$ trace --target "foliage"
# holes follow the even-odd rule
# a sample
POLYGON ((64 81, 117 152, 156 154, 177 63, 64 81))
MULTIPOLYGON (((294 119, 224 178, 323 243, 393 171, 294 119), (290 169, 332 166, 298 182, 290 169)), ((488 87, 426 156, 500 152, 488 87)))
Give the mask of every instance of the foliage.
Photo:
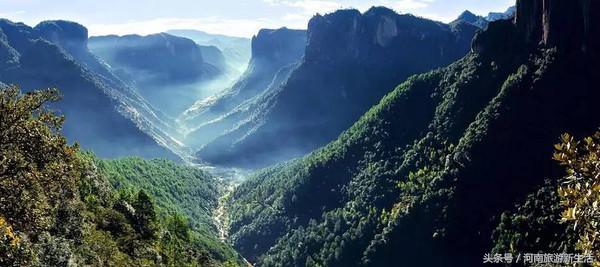
POLYGON ((558 190, 561 206, 564 210, 562 215, 562 219, 572 226, 578 238, 577 247, 582 253, 594 255, 596 259, 600 259, 600 209, 599 205, 600 201, 600 131, 592 136, 586 138, 581 142, 575 141, 571 135, 567 134, 562 135, 561 139, 561 143, 555 146, 556 150, 553 158, 566 168, 567 175, 561 180, 561 184, 558 190))
POLYGON ((117 192, 95 165, 96 159, 92 154, 79 152, 77 145, 69 146, 63 136, 59 133, 63 119, 46 109, 45 102, 58 100, 57 90, 53 89, 22 94, 15 85, 0 89, 0 229, 0 266, 61 266, 74 265, 97 266, 215 266, 239 264, 235 254, 219 253, 227 250, 226 245, 216 241, 216 236, 202 236, 193 232, 185 218, 176 213, 160 218, 152 197, 143 191, 132 187, 129 192, 117 192))
POLYGON ((146 160, 136 157, 125 157, 127 158, 105 160, 94 158, 93 160, 99 172, 106 176, 112 185, 123 194, 135 194, 135 190, 141 189, 154 200, 156 207, 156 216, 168 229, 172 229, 178 237, 188 236, 189 240, 195 242, 204 250, 209 251, 214 258, 221 261, 232 260, 236 263, 237 257, 235 251, 221 242, 216 238, 218 234, 211 214, 217 207, 218 197, 223 193, 224 183, 213 176, 197 168, 178 164, 171 161, 162 159, 146 160))
POLYGON ((68 146, 64 137, 58 135, 63 119, 44 109, 43 105, 48 101, 54 101, 58 100, 57 90, 52 89, 21 95, 17 87, 12 86, 2 89, 0 97, 0 130, 0 196, 0 214, 4 215, 7 221, 18 231, 41 231, 48 230, 54 222, 50 215, 54 214, 60 206, 74 196, 75 192, 74 188, 78 181, 77 169, 76 146, 68 146))
POLYGON ((514 211, 504 212, 500 218, 499 223, 493 233, 494 245, 492 252, 500 254, 511 253, 514 255, 525 252, 532 253, 575 253, 575 247, 576 239, 572 230, 565 224, 561 222, 561 217, 562 209, 559 204, 560 200, 557 192, 558 180, 548 180, 540 189, 526 197, 525 201, 516 205, 514 211))
POLYGON ((125 157, 127 158, 105 160, 95 159, 95 164, 100 172, 107 177, 113 186, 120 191, 130 191, 134 189, 142 189, 156 200, 157 205, 160 216, 170 216, 176 214, 183 214, 191 219, 192 227, 207 233, 217 233, 213 225, 210 211, 216 208, 218 199, 223 183, 207 173, 197 168, 177 164, 171 161, 162 159, 146 160, 136 157, 125 157))
POLYGON ((23 265, 29 262, 29 258, 28 251, 25 250, 21 241, 21 238, 16 234, 12 228, 6 221, 3 217, 0 217, 0 255, 3 255, 0 258, 0 265, 4 266, 8 266, 23 265))
POLYGON ((595 107, 600 91, 594 89, 600 81, 580 55, 553 48, 528 46, 512 22, 493 23, 492 30, 481 33, 474 43, 478 48, 462 59, 445 68, 412 77, 392 91, 332 143, 304 157, 260 171, 238 187, 229 201, 231 228, 230 236, 235 248, 250 261, 262 266, 385 266, 400 259, 405 266, 479 266, 483 255, 491 251, 573 251, 572 236, 558 220, 561 208, 551 202, 559 198, 550 186, 545 186, 545 178, 559 176, 560 170, 552 160, 552 146, 557 136, 566 131, 579 135, 588 133, 600 125, 600 117, 595 107), (510 42, 496 41, 507 35, 510 42))

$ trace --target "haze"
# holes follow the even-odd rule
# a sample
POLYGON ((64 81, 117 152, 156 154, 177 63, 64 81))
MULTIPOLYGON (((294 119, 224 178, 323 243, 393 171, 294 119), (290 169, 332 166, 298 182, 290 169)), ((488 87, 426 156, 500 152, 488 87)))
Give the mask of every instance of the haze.
POLYGON ((36 0, 0 0, 0 17, 33 25, 43 20, 58 19, 77 21, 89 29, 91 35, 122 34, 148 34, 162 32, 171 29, 193 29, 234 36, 251 37, 261 28, 277 28, 285 26, 289 28, 305 29, 309 19, 316 13, 326 13, 341 8, 356 8, 363 11, 372 6, 383 5, 392 8, 401 13, 409 13, 444 22, 448 22, 454 19, 463 11, 467 9, 475 13, 484 15, 491 11, 503 11, 515 2, 511 0, 374 0, 369 1, 359 0, 223 0, 219 1, 199 0, 173 0, 169 1, 149 0, 135 0, 131 1, 109 0, 102 1, 80 0, 71 1, 63 0, 50 1, 36 0))

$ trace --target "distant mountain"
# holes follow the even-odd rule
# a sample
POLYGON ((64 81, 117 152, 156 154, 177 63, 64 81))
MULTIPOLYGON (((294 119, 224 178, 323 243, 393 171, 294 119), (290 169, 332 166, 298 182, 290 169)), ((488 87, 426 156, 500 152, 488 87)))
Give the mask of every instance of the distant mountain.
POLYGON ((511 6, 513 7, 509 7, 505 12, 491 12, 486 16, 486 20, 489 21, 505 20, 509 19, 514 18, 514 17, 516 13, 516 6, 511 6))
POLYGON ((59 88, 64 97, 55 107, 67 116, 63 131, 69 140, 78 142, 86 149, 91 149, 103 157, 116 157, 128 155, 139 155, 147 158, 164 157, 179 159, 175 154, 165 148, 175 143, 167 132, 172 125, 168 118, 148 106, 146 102, 105 68, 87 49, 87 29, 79 24, 63 21, 55 21, 43 22, 34 28, 21 23, 16 23, 6 20, 0 20, 0 80, 6 84, 17 84, 26 90, 53 87, 59 88))
POLYGON ((245 72, 232 87, 214 96, 197 103, 184 113, 182 121, 194 130, 186 136, 186 143, 196 147, 209 141, 228 130, 245 118, 249 117, 249 109, 239 106, 244 102, 249 103, 256 97, 270 88, 276 88, 287 78, 281 69, 289 69, 291 64, 298 62, 303 57, 306 44, 306 31, 282 28, 275 30, 262 29, 252 40, 252 58, 245 72), (244 111, 246 117, 239 113, 244 111), (238 116, 232 116, 232 111, 238 116))
MULTIPOLYGON (((566 1, 518 0, 516 21, 504 20, 493 22, 474 38, 471 53, 447 67, 411 77, 386 96, 335 141, 305 157, 261 171, 236 188, 230 199, 231 241, 239 252, 257 266, 386 266, 398 262, 407 266, 487 266, 482 259, 491 253, 518 255, 524 251, 555 251, 577 254, 575 240, 563 239, 568 232, 565 225, 559 222, 560 214, 547 216, 541 211, 558 205, 558 198, 548 203, 537 190, 550 178, 555 185, 566 172, 553 158, 554 146, 565 131, 579 137, 592 135, 600 125, 600 75, 600 1, 566 1)), ((596 150, 590 137, 586 151, 596 150)), ((547 187, 548 191, 556 194, 557 188, 547 187)))
POLYGON ((252 112, 252 116, 201 148, 197 154, 200 159, 219 164, 243 165, 247 167, 260 167, 304 154, 334 139, 392 88, 410 75, 446 65, 467 53, 477 28, 467 24, 462 27, 452 28, 448 25, 408 15, 400 15, 386 8, 376 7, 363 14, 355 10, 341 10, 331 14, 313 17, 308 26, 308 42, 303 59, 278 89, 260 97, 254 105, 260 108, 252 112))
POLYGON ((466 10, 454 21, 449 24, 454 25, 461 22, 470 24, 476 26, 480 28, 486 28, 489 23, 489 21, 484 17, 476 15, 471 12, 467 10, 466 10))
POLYGON ((251 40, 247 38, 228 36, 224 35, 207 33, 202 31, 181 29, 179 29, 166 31, 170 34, 187 38, 194 40, 198 44, 204 46, 214 46, 220 49, 223 53, 226 63, 229 67, 231 69, 238 73, 244 72, 251 57, 251 40))
POLYGON ((505 12, 491 12, 485 17, 474 14, 468 10, 463 12, 457 19, 450 23, 450 25, 455 25, 461 22, 470 24, 478 27, 483 29, 487 27, 489 23, 494 21, 501 20, 506 20, 514 18, 516 10, 516 6, 509 7, 505 12))
MULTIPOLYGON (((211 65, 204 61, 201 48, 192 41, 188 39, 163 33, 144 36, 135 35, 115 36, 98 36, 89 38, 89 47, 92 52, 104 60, 114 68, 123 69, 135 77, 136 81, 140 83, 151 83, 174 84, 197 81, 213 77, 219 74, 219 66, 211 65), (143 79, 138 77, 142 75, 143 79)), ((215 55, 211 54, 213 60, 215 55)))
POLYGON ((224 56, 222 52, 218 47, 214 46, 205 46, 199 45, 202 56, 204 61, 209 64, 218 68, 220 72, 224 72, 227 71, 226 66, 226 61, 224 56))
POLYGON ((188 107, 192 105, 202 92, 202 84, 216 79, 225 72, 224 59, 219 50, 214 47, 200 47, 191 40, 164 33, 145 36, 134 35, 116 36, 98 36, 89 38, 89 46, 91 51, 110 65, 112 71, 118 74, 121 79, 127 81, 139 91, 148 101, 161 110, 172 116, 176 116, 188 107), (206 59, 202 52, 207 54, 206 59))

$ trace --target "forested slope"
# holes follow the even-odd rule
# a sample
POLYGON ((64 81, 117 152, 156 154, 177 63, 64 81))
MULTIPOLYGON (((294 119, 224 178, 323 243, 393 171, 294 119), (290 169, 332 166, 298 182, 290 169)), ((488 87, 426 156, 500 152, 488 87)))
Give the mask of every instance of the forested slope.
POLYGON ((406 14, 401 15, 385 7, 374 7, 363 13, 356 10, 341 10, 325 15, 317 15, 310 20, 307 32, 307 42, 303 58, 291 71, 275 90, 270 90, 267 96, 258 98, 253 104, 260 107, 253 110, 251 116, 201 148, 196 155, 201 159, 216 164, 240 166, 251 168, 263 167, 306 154, 333 140, 353 123, 396 85, 412 75, 447 65, 468 53, 471 40, 478 28, 464 23, 456 27, 406 14))
MULTIPOLYGON (((261 171, 235 190, 230 202, 232 241, 242 255, 261 266, 388 266, 395 263, 411 266, 480 266, 483 256, 495 247, 503 254, 501 232, 507 229, 505 237, 518 233, 502 213, 522 203, 539 208, 533 193, 545 187, 544 179, 563 177, 564 169, 552 160, 554 147, 562 133, 567 132, 580 137, 592 134, 600 124, 600 114, 596 103, 600 96, 598 74, 599 69, 598 6, 594 3, 554 1, 542 6, 541 1, 518 1, 516 20, 494 22, 474 39, 471 54, 448 67, 410 78, 389 94, 335 141, 306 157, 261 171)), ((553 234, 552 224, 542 223, 553 218, 540 216, 539 232, 553 241, 538 242, 526 239, 521 245, 534 251, 574 251, 574 243, 553 234)), ((526 207, 514 212, 528 213, 526 207)))
MULTIPOLYGON (((217 234, 191 226, 185 215, 192 214, 182 201, 178 203, 167 202, 168 198, 156 193, 156 202, 148 192, 166 191, 176 189, 173 185, 161 184, 144 188, 134 187, 139 180, 135 180, 125 168, 113 169, 108 168, 112 163, 108 162, 98 169, 98 160, 93 155, 79 151, 78 145, 68 145, 66 138, 59 133, 64 119, 47 110, 48 102, 59 100, 57 91, 52 89, 22 94, 18 88, 13 86, 3 86, 0 91, 0 196, 0 266, 236 266, 242 262, 231 248, 218 240, 217 234), (128 190, 114 188, 107 177, 107 173, 115 183, 119 177, 132 178, 128 190), (180 208, 165 210, 181 204, 180 208)), ((161 177, 153 176, 170 173, 176 175, 189 170, 166 161, 139 161, 136 166, 162 172, 146 172, 145 181, 159 181, 161 177)), ((214 206, 218 193, 213 184, 202 184, 215 179, 197 170, 185 177, 198 179, 192 184, 199 185, 207 206, 214 206)), ((204 211, 204 218, 213 211, 209 209, 204 211)))

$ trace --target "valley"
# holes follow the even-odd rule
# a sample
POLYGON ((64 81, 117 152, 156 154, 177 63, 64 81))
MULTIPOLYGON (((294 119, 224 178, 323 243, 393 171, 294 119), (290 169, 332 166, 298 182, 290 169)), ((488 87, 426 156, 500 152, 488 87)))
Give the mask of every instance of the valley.
MULTIPOLYGON (((198 5, 176 1, 130 6, 126 24, 115 29, 104 14, 77 21, 37 19, 30 25, 14 19, 0 19, 0 266, 379 266, 536 266, 546 264, 600 267, 600 108, 600 18, 598 1, 517 0, 509 4, 418 0, 395 3, 379 0, 344 3, 251 0, 240 5, 243 15, 225 8, 234 20, 209 16, 198 5), (534 255, 574 255, 565 262, 547 256, 544 263, 534 255), (272 13, 249 19, 269 9, 272 13)), ((56 1, 65 12, 77 7, 56 1)), ((201 3, 207 10, 225 3, 201 3)), ((121 11, 111 7, 116 20, 121 11)), ((105 2, 95 8, 109 8, 105 2)))

